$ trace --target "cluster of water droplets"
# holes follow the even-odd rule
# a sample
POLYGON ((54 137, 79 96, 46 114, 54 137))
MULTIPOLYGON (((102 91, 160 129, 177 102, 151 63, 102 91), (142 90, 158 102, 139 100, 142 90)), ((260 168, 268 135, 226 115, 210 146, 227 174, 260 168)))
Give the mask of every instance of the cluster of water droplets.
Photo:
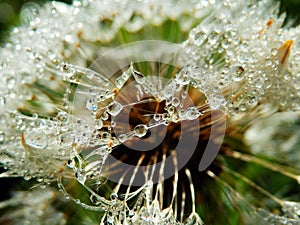
POLYGON ((295 225, 299 224, 300 218, 300 203, 296 202, 284 201, 283 204, 282 209, 284 213, 283 217, 272 213, 270 213, 262 209, 261 209, 258 211, 259 219, 264 222, 276 225, 280 225, 284 224, 289 225, 295 225))
MULTIPOLYGON (((84 184, 88 178, 99 180, 102 173, 102 168, 109 154, 117 147, 121 144, 131 140, 144 138, 154 128, 160 126, 167 126, 171 123, 177 123, 186 120, 195 120, 201 117, 205 113, 211 110, 223 109, 224 103, 224 99, 217 90, 206 86, 200 78, 199 83, 189 74, 196 71, 191 67, 183 68, 170 80, 166 79, 162 81, 158 77, 146 76, 134 69, 132 65, 112 81, 109 80, 100 74, 88 69, 83 68, 69 64, 61 64, 62 69, 58 69, 58 71, 63 71, 67 79, 71 82, 76 84, 76 89, 69 91, 69 95, 73 95, 73 103, 67 107, 72 113, 72 131, 66 132, 61 137, 61 144, 72 143, 75 147, 76 151, 71 154, 72 156, 68 166, 73 169, 79 182, 84 184), (126 110, 139 104, 152 103, 150 102, 164 103, 164 112, 150 112, 144 116, 150 117, 149 122, 135 125, 132 130, 122 131, 122 126, 128 126, 130 122, 125 125, 119 122, 119 118, 126 117, 126 110), (196 85, 200 92, 209 94, 205 106, 195 106, 189 99, 188 93, 189 85, 196 85), (129 89, 130 94, 125 92, 129 80, 133 81, 133 87, 129 89), (127 103, 120 101, 118 96, 124 94, 127 98, 127 103), (72 71, 72 76, 67 72, 72 71), (132 100, 130 95, 135 96, 132 100)), ((198 74, 194 76, 199 76, 202 74, 198 74)))
POLYGON ((12 111, 1 115, 1 135, 0 158, 2 164, 6 170, 5 172, 1 174, 1 177, 18 176, 22 176, 27 180, 34 178, 39 182, 46 184, 52 181, 56 176, 64 167, 64 165, 70 154, 72 140, 65 135, 69 132, 68 121, 68 114, 62 111, 54 117, 50 119, 40 118, 36 114, 31 116, 26 116, 18 112, 12 111))
POLYGON ((189 39, 184 43, 188 57, 188 61, 193 61, 195 65, 208 71, 213 71, 206 73, 206 79, 214 79, 226 97, 228 111, 232 113, 241 113, 249 110, 259 103, 271 103, 281 109, 287 110, 290 109, 295 110, 299 109, 299 69, 297 61, 299 57, 298 44, 294 42, 297 31, 293 30, 286 32, 282 26, 284 20, 284 16, 276 18, 278 6, 271 1, 260 2, 259 5, 271 9, 266 12, 258 9, 257 5, 249 5, 249 9, 243 11, 244 3, 238 1, 234 4, 226 4, 229 2, 224 2, 222 7, 203 21, 196 27, 192 29, 189 35, 189 39), (210 74, 215 74, 215 78, 209 78, 210 74))

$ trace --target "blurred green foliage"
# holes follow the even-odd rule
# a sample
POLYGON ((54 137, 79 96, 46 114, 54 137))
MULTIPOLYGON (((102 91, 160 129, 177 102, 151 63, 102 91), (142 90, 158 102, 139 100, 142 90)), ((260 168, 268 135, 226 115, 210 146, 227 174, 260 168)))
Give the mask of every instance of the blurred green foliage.
MULTIPOLYGON (((19 22, 19 17, 20 11, 23 5, 29 2, 34 2, 39 4, 43 4, 45 2, 50 0, 0 0, 0 40, 4 40, 7 36, 8 30, 13 26, 17 25, 19 22)), ((281 0, 281 12, 287 12, 288 16, 288 21, 290 21, 295 25, 299 24, 300 22, 300 0, 281 0)), ((64 2, 65 2, 70 4, 73 0, 58 0, 64 2)))

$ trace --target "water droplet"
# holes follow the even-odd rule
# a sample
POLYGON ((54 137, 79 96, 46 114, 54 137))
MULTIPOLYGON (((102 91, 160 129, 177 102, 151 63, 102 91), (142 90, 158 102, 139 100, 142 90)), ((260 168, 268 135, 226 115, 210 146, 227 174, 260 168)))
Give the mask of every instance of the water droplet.
POLYGON ((110 195, 110 199, 114 201, 114 199, 115 201, 118 197, 117 193, 113 193, 110 195))
POLYGON ((94 111, 98 108, 97 101, 95 98, 91 97, 87 99, 86 102, 86 108, 89 110, 94 111))
POLYGON ((6 103, 6 98, 4 96, 0 96, 0 106, 4 106, 6 103))
POLYGON ((274 47, 271 51, 271 55, 274 56, 276 56, 278 54, 278 50, 275 48, 274 47))
POLYGON ((266 89, 267 89, 271 88, 273 84, 272 83, 269 79, 266 79, 265 81, 265 85, 264 83, 266 89))
POLYGON ((28 132, 24 133, 24 138, 26 145, 30 146, 34 148, 41 149, 45 149, 48 145, 48 137, 41 131, 36 131, 32 132, 28 132))
POLYGON ((106 142, 110 140, 111 136, 112 135, 108 132, 102 132, 101 135, 101 139, 106 142))
POLYGON ((8 78, 7 81, 6 87, 9 89, 13 89, 15 87, 16 83, 16 82, 15 78, 8 78))
POLYGON ((206 32, 200 31, 202 30, 198 31, 195 29, 193 29, 190 34, 190 38, 192 39, 195 44, 199 46, 203 44, 207 37, 208 36, 204 33, 206 32))
POLYGON ((30 175, 26 175, 22 178, 24 178, 24 180, 29 181, 32 177, 30 175))
POLYGON ((133 76, 137 83, 142 84, 145 82, 145 76, 141 73, 137 71, 133 71, 133 76))
POLYGON ((117 116, 123 108, 123 106, 118 102, 114 101, 108 105, 107 108, 107 112, 113 116, 117 116))
POLYGON ((90 201, 94 204, 99 204, 99 203, 98 199, 96 195, 92 194, 90 197, 90 201))
POLYGON ((61 135, 60 134, 59 140, 61 145, 66 146, 70 146, 72 145, 74 141, 74 137, 71 132, 67 132, 69 133, 65 133, 61 135))
POLYGON ((173 97, 172 100, 172 104, 174 107, 178 107, 180 104, 180 99, 176 97, 173 97))
POLYGON ((120 134, 118 138, 120 142, 125 142, 128 138, 129 137, 125 134, 121 134, 121 136, 120 134))
POLYGON ((56 58, 56 54, 51 50, 50 49, 47 53, 47 55, 51 61, 55 59, 56 58))
POLYGON ((109 117, 108 113, 104 112, 101 116, 101 119, 105 121, 105 119, 106 121, 109 117))
POLYGON ((177 90, 176 90, 177 88, 175 83, 171 83, 165 87, 163 91, 164 95, 164 98, 169 98, 174 95, 174 92, 175 94, 177 90))
POLYGON ((95 73, 91 70, 87 70, 85 74, 88 79, 92 79, 93 78, 95 73))
POLYGON ((154 114, 153 118, 155 121, 159 121, 161 119, 161 115, 159 114, 154 114))
POLYGON ((176 74, 176 82, 177 82, 181 85, 187 85, 190 81, 188 74, 189 73, 188 68, 184 68, 184 69, 180 71, 180 72, 176 74))
POLYGON ((186 109, 185 114, 185 115, 188 120, 193 120, 198 118, 201 114, 197 108, 195 107, 190 107, 186 109))
POLYGON ((244 75, 244 68, 242 66, 238 66, 237 68, 236 66, 233 76, 233 80, 237 82, 241 81, 243 80, 245 76, 244 75))
POLYGON ((116 126, 116 122, 113 120, 111 120, 111 124, 110 125, 111 127, 115 127, 116 126))
POLYGON ((226 103, 224 97, 220 95, 212 94, 208 96, 208 101, 207 99, 209 106, 210 104, 210 108, 214 110, 218 109, 221 105, 225 105, 226 103))
POLYGON ((73 159, 69 159, 67 163, 68 167, 71 168, 75 168, 75 163, 73 159))
POLYGON ((135 125, 134 131, 134 135, 140 138, 146 135, 147 131, 148 131, 148 127, 144 124, 140 124, 136 126, 135 125))
POLYGON ((2 131, 0 131, 0 144, 2 144, 5 140, 5 133, 2 131))
POLYGON ((216 32, 211 32, 211 33, 208 37, 208 41, 211 45, 215 45, 217 43, 218 37, 218 33, 216 32))
POLYGON ((167 113, 163 113, 162 115, 162 119, 165 120, 169 120, 170 118, 169 114, 167 113))
POLYGON ((115 81, 115 84, 118 89, 121 89, 122 87, 126 82, 129 78, 132 73, 132 68, 127 69, 129 70, 123 72, 115 81))
POLYGON ((247 106, 243 103, 239 105, 240 112, 241 111, 243 112, 247 110, 247 106))
POLYGON ((103 121, 100 119, 96 119, 95 122, 95 128, 97 129, 101 129, 103 126, 103 121))
POLYGON ((60 111, 59 113, 58 111, 57 117, 56 115, 57 120, 63 123, 68 123, 69 120, 68 115, 66 112, 62 111, 60 111))
POLYGON ((86 180, 86 175, 84 171, 80 170, 78 171, 76 171, 75 176, 79 183, 80 182, 82 184, 84 184, 86 180))

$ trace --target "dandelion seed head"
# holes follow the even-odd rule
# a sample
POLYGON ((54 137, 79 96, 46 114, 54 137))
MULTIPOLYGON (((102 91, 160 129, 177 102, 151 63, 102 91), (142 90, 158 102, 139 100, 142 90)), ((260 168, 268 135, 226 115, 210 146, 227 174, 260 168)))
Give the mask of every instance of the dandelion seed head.
MULTIPOLYGON (((259 164, 279 172, 271 166, 242 152, 232 152, 228 143, 222 144, 225 131, 225 117, 229 124, 226 135, 235 138, 236 123, 243 124, 240 132, 253 152, 259 154, 275 146, 291 160, 295 155, 294 151, 297 135, 293 133, 290 138, 279 145, 267 140, 278 134, 280 124, 274 124, 274 119, 281 123, 279 114, 264 122, 252 125, 247 123, 265 109, 271 111, 297 111, 299 107, 299 44, 296 40, 299 35, 299 28, 287 28, 283 26, 285 15, 278 16, 278 5, 269 0, 250 4, 243 1, 153 1, 75 1, 70 5, 58 2, 48 3, 42 6, 31 3, 25 6, 21 14, 22 25, 12 31, 9 40, 1 49, 0 72, 3 77, 0 82, 0 161, 6 171, 0 177, 20 176, 27 180, 33 178, 44 185, 58 179, 58 187, 66 197, 85 209, 104 213, 99 224, 204 224, 197 211, 203 211, 207 200, 209 205, 213 198, 239 205, 233 197, 228 199, 202 184, 210 184, 212 180, 225 189, 224 193, 233 193, 228 184, 234 178, 238 178, 282 205, 283 216, 266 213, 267 221, 299 222, 298 202, 285 202, 272 195, 247 178, 227 168, 226 157, 259 164), (114 49, 113 45, 126 43, 129 36, 133 42, 143 39, 163 39, 159 27, 165 27, 170 33, 167 40, 182 44, 169 45, 161 42, 150 41, 142 47, 137 43, 114 49), (70 193, 65 183, 68 179, 77 181, 90 197, 88 202, 70 193), (212 159, 202 174, 199 170, 202 158, 208 155, 219 156, 216 160, 212 159), (170 55, 178 61, 166 61, 170 55), (150 55, 159 60, 148 60, 150 55), (214 151, 206 152, 212 146, 214 151)), ((278 158, 278 153, 271 150, 266 155, 278 158)), ((55 216, 64 224, 62 215, 54 212, 55 216)), ((205 215, 208 222, 214 219, 209 215, 205 215)), ((286 171, 287 176, 294 179, 294 175, 286 171)), ((257 215, 265 215, 266 211, 262 210, 257 215)))

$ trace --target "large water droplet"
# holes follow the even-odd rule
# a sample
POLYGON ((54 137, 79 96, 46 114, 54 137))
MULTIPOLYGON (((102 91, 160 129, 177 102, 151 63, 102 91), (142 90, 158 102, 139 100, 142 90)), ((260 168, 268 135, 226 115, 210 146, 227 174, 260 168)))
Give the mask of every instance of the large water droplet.
POLYGON ((123 107, 119 102, 115 101, 113 101, 113 102, 109 104, 107 108, 107 112, 111 115, 114 116, 118 115, 123 108, 123 107))
POLYGON ((34 148, 41 149, 45 149, 48 145, 48 139, 44 132, 39 131, 35 131, 33 132, 25 132, 24 134, 24 138, 26 145, 30 146, 34 148))
POLYGON ((195 44, 199 46, 203 44, 207 37, 207 35, 205 34, 206 33, 200 30, 194 29, 190 32, 190 37, 195 44))
POLYGON ((147 131, 148 131, 148 127, 144 124, 140 124, 136 126, 135 125, 134 131, 134 135, 140 138, 146 135, 147 131))
POLYGON ((185 115, 188 120, 193 120, 198 118, 201 114, 197 108, 195 107, 190 107, 186 109, 185 115))

